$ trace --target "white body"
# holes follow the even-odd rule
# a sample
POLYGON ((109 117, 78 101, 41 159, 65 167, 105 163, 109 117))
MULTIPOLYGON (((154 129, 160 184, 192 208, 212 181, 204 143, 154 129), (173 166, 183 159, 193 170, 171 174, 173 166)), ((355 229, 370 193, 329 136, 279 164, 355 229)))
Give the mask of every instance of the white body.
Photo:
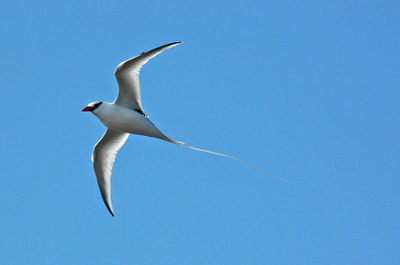
POLYGON ((164 140, 169 140, 148 118, 134 110, 116 104, 103 102, 93 113, 105 126, 116 131, 121 132, 141 135, 158 138, 164 140))

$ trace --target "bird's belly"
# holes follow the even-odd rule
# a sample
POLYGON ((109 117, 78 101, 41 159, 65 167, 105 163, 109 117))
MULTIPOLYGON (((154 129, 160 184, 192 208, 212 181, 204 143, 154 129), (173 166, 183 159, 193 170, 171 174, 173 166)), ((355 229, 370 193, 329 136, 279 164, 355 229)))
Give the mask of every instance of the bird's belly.
POLYGON ((116 113, 112 116, 102 120, 102 123, 109 128, 117 131, 148 136, 163 139, 168 139, 152 122, 142 115, 134 111, 122 111, 116 113))

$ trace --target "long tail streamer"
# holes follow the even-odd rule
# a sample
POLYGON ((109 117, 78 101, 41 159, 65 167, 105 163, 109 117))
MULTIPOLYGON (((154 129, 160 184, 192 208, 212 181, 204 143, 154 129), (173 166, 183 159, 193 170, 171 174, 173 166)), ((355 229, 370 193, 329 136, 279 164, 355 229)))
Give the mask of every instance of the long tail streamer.
POLYGON ((283 182, 288 183, 289 183, 289 181, 283 178, 272 174, 263 169, 256 165, 249 162, 230 155, 225 154, 212 151, 190 146, 182 142, 177 141, 170 139, 168 139, 168 141, 174 144, 188 148, 198 151, 212 154, 228 158, 240 162, 249 166, 261 172, 266 175, 271 176, 283 182))

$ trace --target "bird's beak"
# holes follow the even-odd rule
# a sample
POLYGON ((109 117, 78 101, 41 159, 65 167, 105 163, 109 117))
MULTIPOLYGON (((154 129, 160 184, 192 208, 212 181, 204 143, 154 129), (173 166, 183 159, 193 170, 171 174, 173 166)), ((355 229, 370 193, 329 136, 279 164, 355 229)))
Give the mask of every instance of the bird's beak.
POLYGON ((81 110, 83 111, 81 112, 92 111, 95 109, 93 107, 87 106, 81 110))

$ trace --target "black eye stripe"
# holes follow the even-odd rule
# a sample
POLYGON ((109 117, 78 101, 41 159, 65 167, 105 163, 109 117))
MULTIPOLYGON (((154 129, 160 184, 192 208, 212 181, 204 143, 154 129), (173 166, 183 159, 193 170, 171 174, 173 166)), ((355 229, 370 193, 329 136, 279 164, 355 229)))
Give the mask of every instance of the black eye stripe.
POLYGON ((103 102, 99 102, 93 105, 94 109, 98 108, 102 103, 103 102))

